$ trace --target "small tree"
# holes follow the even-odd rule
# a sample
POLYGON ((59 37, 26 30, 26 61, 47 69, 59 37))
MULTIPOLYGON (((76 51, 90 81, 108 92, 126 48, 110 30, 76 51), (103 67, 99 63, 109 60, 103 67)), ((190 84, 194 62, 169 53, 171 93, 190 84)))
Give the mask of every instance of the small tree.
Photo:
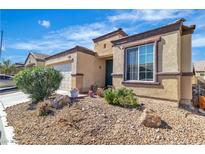
POLYGON ((0 65, 0 73, 4 74, 11 75, 15 74, 16 68, 14 64, 12 64, 10 60, 3 60, 1 64, 0 65))
POLYGON ((41 101, 48 98, 53 92, 59 88, 62 78, 62 76, 59 71, 56 70, 52 68, 36 67, 32 68, 28 68, 22 71, 20 71, 16 76, 15 74, 14 80, 16 83, 17 87, 27 94, 30 94, 30 96, 32 99, 32 101, 36 102, 41 101))

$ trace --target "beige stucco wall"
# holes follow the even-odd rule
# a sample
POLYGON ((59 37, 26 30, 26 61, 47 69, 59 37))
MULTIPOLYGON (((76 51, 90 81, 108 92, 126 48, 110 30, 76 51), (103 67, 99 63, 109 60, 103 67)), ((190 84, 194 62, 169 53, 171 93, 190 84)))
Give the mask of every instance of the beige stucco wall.
POLYGON ((192 35, 190 34, 186 35, 183 35, 181 38, 181 68, 182 72, 192 72, 192 35))
POLYGON ((45 66, 45 62, 43 62, 37 61, 37 66, 45 66))
MULTIPOLYGON (((190 34, 186 35, 181 36, 181 72, 192 72, 192 35, 190 34)), ((184 100, 191 100, 192 98, 192 76, 182 76, 181 79, 181 99, 184 100)))
POLYGON ((158 44, 158 72, 179 72, 180 70, 180 34, 177 30, 176 32, 169 33, 161 36, 161 40, 158 44))
POLYGON ((46 66, 50 66, 62 64, 70 63, 72 67, 71 70, 72 70, 72 74, 76 74, 77 70, 76 72, 77 64, 77 53, 75 52, 76 53, 67 54, 69 55, 59 57, 46 60, 45 65, 46 66))
POLYGON ((113 54, 112 48, 112 44, 111 41, 124 37, 120 34, 119 34, 117 35, 116 35, 112 37, 99 41, 94 43, 94 51, 97 52, 97 55, 102 58, 111 57, 113 54), (104 44, 106 44, 106 48, 104 48, 104 44))
POLYGON ((184 100, 191 100, 192 98, 192 84, 193 78, 190 76, 182 76, 181 79, 181 99, 184 100))
POLYGON ((105 83, 105 60, 101 59, 98 58, 92 55, 87 54, 80 52, 78 52, 77 69, 77 74, 83 74, 83 91, 88 91, 91 85, 96 84, 100 87, 103 87, 105 83))
POLYGON ((160 85, 152 85, 140 84, 136 85, 122 84, 123 79, 120 77, 113 77, 113 85, 117 88, 125 87, 128 88, 133 89, 134 93, 138 96, 156 98, 160 99, 159 98, 167 100, 177 101, 177 103, 180 99, 180 95, 179 90, 181 89, 177 88, 180 84, 180 77, 178 76, 161 76, 157 77, 159 78, 160 85))
POLYGON ((83 86, 83 76, 79 75, 80 76, 72 76, 71 81, 71 88, 78 88, 80 92, 83 92, 84 87, 83 86))
MULTIPOLYGON (((160 85, 142 85, 131 86, 127 84, 125 85, 122 84, 123 78, 121 77, 113 77, 113 85, 118 88, 119 87, 128 87, 134 90, 134 91, 137 95, 142 96, 158 98, 168 99, 176 101, 180 101, 181 93, 180 85, 181 80, 180 76, 168 75, 170 76, 158 76, 158 82, 160 82, 160 85)), ((176 32, 169 33, 161 36, 161 40, 158 45, 158 72, 168 73, 175 72, 179 72, 181 68, 180 63, 181 59, 180 58, 180 46, 181 48, 180 39, 180 34, 177 30, 176 32)), ((113 65, 113 73, 116 74, 123 74, 124 64, 124 47, 125 45, 127 47, 125 43, 124 46, 119 46, 120 47, 117 46, 113 48, 113 60, 114 58, 113 65)))

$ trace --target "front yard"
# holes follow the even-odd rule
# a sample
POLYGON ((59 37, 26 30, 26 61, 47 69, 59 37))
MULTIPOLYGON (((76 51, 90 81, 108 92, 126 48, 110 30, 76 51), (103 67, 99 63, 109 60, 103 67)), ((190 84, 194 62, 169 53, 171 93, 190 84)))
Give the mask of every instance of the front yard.
MULTIPOLYGON (((139 101, 145 104, 145 108, 152 109, 159 115, 161 116, 163 123, 161 128, 150 128, 140 125, 140 117, 143 112, 136 109, 129 109, 107 104, 104 98, 91 98, 87 97, 76 102, 71 106, 65 106, 64 108, 55 111, 54 115, 42 116, 38 116, 37 109, 29 110, 28 109, 30 102, 19 104, 6 109, 9 125, 13 126, 15 131, 15 138, 18 144, 205 144, 205 118, 191 113, 182 109, 179 109, 176 103, 165 101, 140 98, 139 101)), ((37 108, 42 104, 40 103, 35 107, 37 108)))

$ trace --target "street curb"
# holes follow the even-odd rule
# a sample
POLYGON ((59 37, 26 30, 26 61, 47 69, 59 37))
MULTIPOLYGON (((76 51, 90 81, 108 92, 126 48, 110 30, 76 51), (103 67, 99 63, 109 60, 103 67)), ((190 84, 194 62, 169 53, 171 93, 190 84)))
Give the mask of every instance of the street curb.
POLYGON ((0 88, 0 92, 3 92, 11 90, 17 89, 17 87, 7 87, 5 88, 0 88))

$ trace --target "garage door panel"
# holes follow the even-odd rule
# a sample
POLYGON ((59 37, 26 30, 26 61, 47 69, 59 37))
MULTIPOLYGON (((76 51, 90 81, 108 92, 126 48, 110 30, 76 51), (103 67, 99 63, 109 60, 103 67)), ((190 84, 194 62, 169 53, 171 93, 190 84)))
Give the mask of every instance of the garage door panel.
POLYGON ((60 85, 59 90, 64 90, 69 91, 71 88, 71 64, 63 64, 61 65, 55 65, 54 68, 55 69, 59 71, 60 71, 60 74, 61 72, 63 78, 60 85))
POLYGON ((71 72, 71 64, 63 64, 59 65, 56 65, 52 66, 55 67, 53 68, 61 72, 71 72))

